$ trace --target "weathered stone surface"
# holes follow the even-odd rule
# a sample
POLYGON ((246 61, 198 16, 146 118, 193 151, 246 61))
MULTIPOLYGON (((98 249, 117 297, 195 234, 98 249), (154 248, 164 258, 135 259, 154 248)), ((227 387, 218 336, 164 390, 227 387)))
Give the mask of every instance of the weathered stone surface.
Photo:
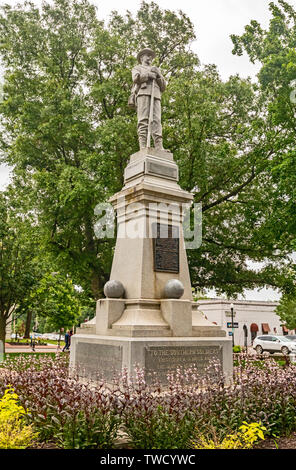
POLYGON ((162 163, 159 163, 148 158, 147 163, 147 173, 150 173, 165 177, 170 178, 177 180, 178 178, 178 171, 176 166, 174 166, 162 163))
MULTIPOLYGON (((110 278, 120 280, 125 288, 125 299, 158 299, 163 298, 163 290, 168 280, 172 278, 178 278, 184 286, 184 298, 192 300, 192 293, 187 258, 183 239, 182 224, 183 216, 180 207, 184 204, 188 204, 194 196, 176 187, 161 187, 155 183, 146 183, 146 174, 140 183, 133 185, 119 193, 111 201, 117 214, 118 232, 110 278), (171 262, 167 262, 167 254, 165 257, 168 270, 155 270, 155 239, 152 235, 154 223, 173 227, 179 229, 179 237, 173 237, 168 240, 175 245, 175 251, 169 250, 171 254, 171 262), (169 221, 166 213, 166 221, 163 213, 153 213, 151 207, 156 204, 169 205, 169 221), (131 205, 137 203, 137 210, 131 210, 131 205)), ((161 263, 160 256, 168 246, 164 246, 162 250, 158 249, 158 263, 161 263)), ((160 237, 156 242, 162 244, 166 241, 160 237)), ((175 182, 171 183, 178 186, 175 182)))
POLYGON ((143 161, 144 158, 148 156, 149 157, 154 157, 166 160, 173 162, 173 154, 167 150, 158 150, 152 147, 148 148, 145 148, 140 150, 136 152, 130 156, 130 162, 143 161))
POLYGON ((222 347, 213 345, 205 346, 182 345, 178 346, 147 346, 145 349, 145 368, 147 377, 156 373, 162 383, 166 382, 168 373, 175 372, 178 368, 182 370, 188 369, 192 367, 196 368, 199 374, 204 375, 209 372, 208 369, 211 361, 217 361, 222 367, 222 347))
POLYGON ((73 336, 71 342, 70 368, 78 367, 82 375, 95 378, 98 373, 102 374, 106 380, 111 380, 114 373, 119 373, 125 367, 131 377, 135 374, 135 366, 145 368, 147 380, 154 373, 158 374, 160 380, 165 384, 167 373, 178 368, 194 366, 203 374, 213 358, 217 359, 222 365, 225 376, 231 381, 232 374, 232 343, 221 328, 207 320, 198 309, 196 303, 192 302, 192 292, 182 225, 185 209, 193 202, 193 194, 181 189, 178 183, 178 168, 171 153, 158 146, 158 149, 145 148, 132 155, 125 171, 124 188, 110 199, 117 216, 117 237, 109 283, 106 284, 105 293, 108 298, 99 300, 97 304, 96 331, 93 335, 93 326, 73 336), (167 235, 162 235, 167 229, 167 235))
POLYGON ((139 64, 133 67, 132 74, 133 85, 128 103, 129 105, 137 110, 138 126, 137 124, 140 148, 150 147, 151 137, 153 138, 155 147, 161 150, 163 149, 162 138, 161 111, 161 95, 166 87, 166 82, 159 68, 151 65, 156 53, 149 48, 144 48, 137 56, 139 64))
POLYGON ((101 334, 106 335, 111 329, 113 323, 120 319, 124 310, 125 306, 125 299, 98 299, 96 307, 96 334, 101 334))
POLYGON ((90 342, 78 342, 76 349, 76 362, 79 366, 79 372, 81 376, 90 378, 94 380, 100 376, 102 376, 106 379, 112 379, 113 376, 121 372, 122 368, 122 346, 118 346, 113 344, 102 344, 90 342))
POLYGON ((166 284, 164 290, 164 297, 168 299, 179 299, 184 293, 184 287, 182 283, 177 279, 170 279, 166 284))
POLYGON ((161 310, 163 317, 170 327, 173 336, 177 337, 192 336, 192 305, 191 301, 178 299, 161 299, 161 310))
POLYGON ((142 299, 126 299, 125 304, 125 309, 121 317, 117 321, 113 323, 112 328, 113 334, 123 335, 132 337, 137 336, 147 337, 152 336, 171 336, 171 331, 169 326, 162 316, 160 308, 160 300, 142 299))
POLYGON ((95 380, 101 373, 108 382, 125 367, 131 377, 135 375, 136 366, 145 369, 146 379, 149 383, 154 373, 164 385, 167 381, 167 375, 170 371, 175 372, 177 368, 185 369, 195 366, 201 375, 205 374, 212 360, 220 363, 223 369, 227 383, 231 383, 232 373, 232 345, 228 338, 195 338, 191 337, 165 338, 135 338, 114 336, 84 335, 73 335, 71 341, 70 368, 79 367, 80 375, 95 380))
POLYGON ((104 289, 104 294, 105 294, 107 298, 119 298, 123 296, 125 291, 123 284, 120 281, 116 280, 110 280, 105 284, 104 289))
POLYGON ((126 182, 135 178, 141 175, 154 176, 169 181, 173 181, 177 182, 179 178, 179 173, 177 164, 166 156, 167 157, 152 156, 144 152, 137 154, 137 158, 131 158, 131 160, 125 169, 124 174, 124 181, 126 182))

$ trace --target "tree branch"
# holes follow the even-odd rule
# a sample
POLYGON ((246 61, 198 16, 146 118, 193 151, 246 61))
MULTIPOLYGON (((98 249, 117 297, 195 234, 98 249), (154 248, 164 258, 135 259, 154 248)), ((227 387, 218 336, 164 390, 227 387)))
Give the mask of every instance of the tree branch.
POLYGON ((255 171, 253 166, 251 174, 247 180, 243 183, 234 189, 226 195, 215 201, 202 207, 202 212, 204 212, 226 201, 230 198, 240 193, 242 189, 252 182, 256 177, 257 175, 255 171))

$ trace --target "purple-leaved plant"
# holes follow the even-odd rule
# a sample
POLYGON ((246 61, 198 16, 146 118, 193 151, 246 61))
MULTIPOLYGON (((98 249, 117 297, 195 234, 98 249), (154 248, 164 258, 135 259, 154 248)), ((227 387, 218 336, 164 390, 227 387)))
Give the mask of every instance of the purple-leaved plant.
POLYGON ((236 431, 243 422, 262 422, 269 434, 286 434, 296 429, 296 366, 291 365, 284 367, 278 364, 274 359, 262 361, 241 353, 235 366, 232 386, 226 384, 219 364, 213 361, 202 376, 197 368, 192 367, 186 370, 178 369, 168 374, 166 386, 161 385, 156 375, 148 380, 143 369, 135 367, 134 378, 129 378, 125 369, 120 376, 114 377, 112 385, 101 380, 96 383, 79 380, 75 373, 69 374, 68 362, 63 354, 55 358, 47 357, 21 356, 13 360, 6 360, 0 371, 0 392, 4 392, 5 388, 11 384, 20 398, 21 404, 29 409, 31 420, 43 441, 52 441, 63 448, 111 448, 115 446, 118 433, 122 430, 127 436, 130 447, 147 449, 152 448, 183 448, 190 445, 196 432, 207 434, 211 428, 222 437, 231 431, 236 431))

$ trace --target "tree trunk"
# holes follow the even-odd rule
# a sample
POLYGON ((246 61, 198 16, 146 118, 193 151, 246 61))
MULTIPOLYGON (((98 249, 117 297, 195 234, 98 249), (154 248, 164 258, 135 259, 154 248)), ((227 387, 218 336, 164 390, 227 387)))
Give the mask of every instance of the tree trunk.
POLYGON ((27 312, 26 323, 24 337, 25 338, 27 339, 30 338, 31 325, 32 317, 32 311, 27 312))
POLYGON ((102 295, 102 291, 100 279, 100 278, 98 274, 99 273, 93 272, 91 278, 91 289, 94 297, 97 301, 102 295))
POLYGON ((3 313, 0 312, 0 354, 1 352, 5 353, 5 345, 6 327, 6 317, 4 317, 3 313), (3 344, 3 349, 2 347, 3 344))

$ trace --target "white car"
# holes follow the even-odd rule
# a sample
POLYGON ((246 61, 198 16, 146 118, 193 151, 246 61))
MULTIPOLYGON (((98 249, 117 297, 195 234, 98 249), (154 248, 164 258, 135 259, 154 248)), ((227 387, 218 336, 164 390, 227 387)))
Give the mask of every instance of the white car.
POLYGON ((61 335, 53 333, 44 333, 42 336, 42 338, 52 340, 64 340, 64 335, 59 336, 61 335))
POLYGON ((261 354, 266 351, 272 353, 279 352, 285 355, 292 353, 296 353, 296 342, 295 342, 284 336, 271 335, 265 334, 255 338, 253 344, 253 348, 256 350, 257 354, 261 354))

